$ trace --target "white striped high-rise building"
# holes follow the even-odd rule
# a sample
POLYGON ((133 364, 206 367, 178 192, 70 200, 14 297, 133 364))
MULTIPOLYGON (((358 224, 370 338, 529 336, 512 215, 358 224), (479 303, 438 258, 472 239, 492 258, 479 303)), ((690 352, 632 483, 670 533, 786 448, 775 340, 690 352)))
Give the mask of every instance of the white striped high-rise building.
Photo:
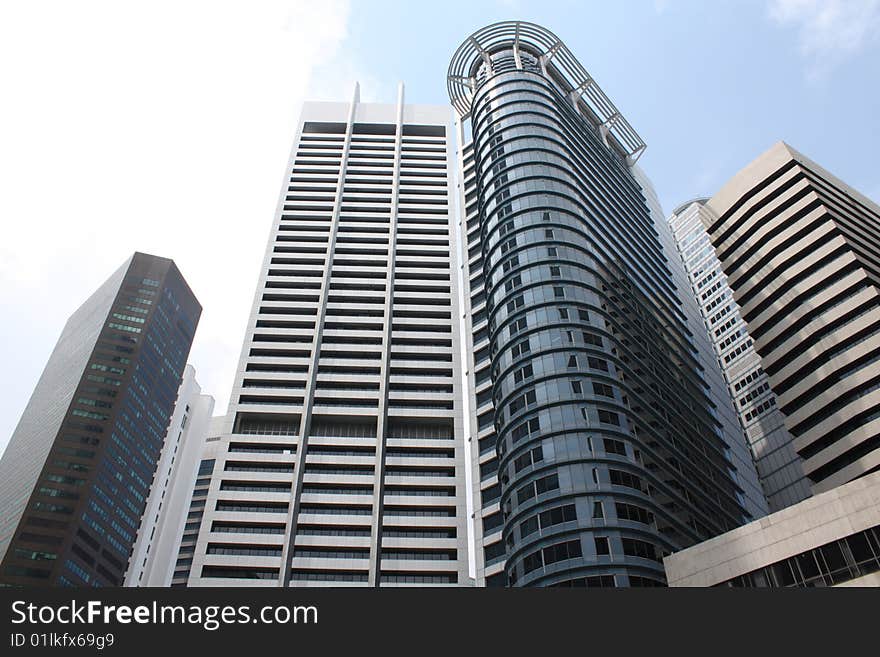
POLYGON ((161 454, 126 573, 124 585, 143 587, 170 586, 173 570, 187 522, 186 516, 200 460, 205 449, 214 403, 213 396, 203 394, 192 365, 188 364, 185 369, 161 454))
POLYGON ((288 164, 235 379, 226 427, 219 439, 187 585, 191 586, 294 586, 465 585, 469 584, 457 277, 451 109, 404 103, 402 85, 397 104, 361 104, 356 90, 352 103, 305 103, 288 164))
POLYGON ((801 458, 796 452, 766 374, 728 282, 704 224, 707 198, 687 202, 678 207, 668 219, 676 244, 676 248, 687 273, 689 286, 696 302, 738 413, 741 429, 750 447, 758 474, 771 511, 778 511, 809 497, 811 493, 809 480, 805 477, 801 458))

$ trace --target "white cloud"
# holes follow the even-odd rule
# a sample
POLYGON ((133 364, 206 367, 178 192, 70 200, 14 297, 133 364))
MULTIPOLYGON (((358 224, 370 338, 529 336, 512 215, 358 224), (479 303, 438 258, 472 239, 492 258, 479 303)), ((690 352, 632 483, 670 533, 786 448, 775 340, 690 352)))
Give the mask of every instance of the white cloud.
POLYGON ((205 308, 191 357, 204 391, 217 397, 216 413, 225 409, 301 101, 306 97, 315 65, 335 62, 353 72, 356 53, 342 53, 350 9, 347 0, 232 2, 49 2, 36 0, 0 4, 0 88, 4 94, 0 109, 0 314, 0 358, 8 370, 0 403, 0 450, 5 446, 68 315, 135 250, 173 257, 205 308))
POLYGON ((312 100, 341 101, 349 102, 352 97, 355 83, 359 83, 359 96, 360 102, 367 103, 377 102, 382 103, 391 103, 396 101, 397 91, 394 81, 381 79, 362 69, 357 61, 350 57, 335 58, 317 70, 310 83, 307 97, 312 100))
POLYGON ((880 0, 771 0, 769 6, 769 16, 780 25, 791 25, 797 27, 800 52, 808 62, 808 76, 812 78, 821 77, 843 61, 876 40, 880 26, 880 0))

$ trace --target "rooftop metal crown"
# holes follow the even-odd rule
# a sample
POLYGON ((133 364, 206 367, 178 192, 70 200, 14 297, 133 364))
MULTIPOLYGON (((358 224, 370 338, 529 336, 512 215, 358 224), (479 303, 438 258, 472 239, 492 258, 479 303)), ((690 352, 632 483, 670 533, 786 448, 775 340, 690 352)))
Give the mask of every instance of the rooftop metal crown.
POLYGON ((493 71, 492 55, 503 50, 512 50, 517 68, 522 69, 521 53, 527 53, 537 58, 545 75, 555 81, 563 93, 568 94, 575 108, 599 130, 603 138, 612 137, 626 156, 629 164, 633 165, 646 147, 645 143, 561 40, 548 30, 536 24, 519 21, 507 21, 493 24, 479 30, 466 39, 453 54, 447 77, 447 85, 451 102, 461 117, 467 117, 470 113, 474 94, 478 86, 477 75, 480 66, 485 64, 489 71, 493 71))

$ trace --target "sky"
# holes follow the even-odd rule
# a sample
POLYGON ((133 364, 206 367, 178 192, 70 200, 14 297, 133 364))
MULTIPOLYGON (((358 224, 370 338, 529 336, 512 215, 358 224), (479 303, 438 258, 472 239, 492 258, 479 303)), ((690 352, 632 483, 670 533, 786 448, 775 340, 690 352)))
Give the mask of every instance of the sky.
POLYGON ((648 145, 639 163, 653 181, 666 212, 692 197, 712 195, 735 173, 781 138, 874 200, 880 199, 880 0, 540 0, 398 1, 394 0, 110 1, 5 0, 0 6, 0 358, 0 449, 5 448, 68 316, 135 250, 173 258, 204 307, 190 358, 204 392, 216 398, 215 414, 225 413, 259 271, 302 101, 350 99, 354 81, 360 81, 362 101, 394 102, 398 80, 405 82, 407 102, 447 104, 445 76, 451 54, 470 33, 500 19, 537 22, 561 37, 648 145))

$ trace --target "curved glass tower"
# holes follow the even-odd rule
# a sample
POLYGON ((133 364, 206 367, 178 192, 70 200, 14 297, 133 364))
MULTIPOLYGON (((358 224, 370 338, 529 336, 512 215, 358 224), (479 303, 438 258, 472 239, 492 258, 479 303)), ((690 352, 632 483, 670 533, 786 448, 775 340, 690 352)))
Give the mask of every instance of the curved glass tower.
POLYGON ((486 551, 478 561, 478 579, 515 586, 637 586, 665 584, 662 556, 742 524, 748 516, 720 426, 707 392, 670 270, 643 190, 632 168, 645 145, 567 48, 551 32, 530 23, 509 22, 488 26, 469 37, 454 54, 448 77, 451 100, 460 117, 466 145, 462 148, 468 240, 469 318, 475 356, 470 368, 481 482, 488 475, 497 484, 479 487, 477 537, 486 551), (487 537, 500 530, 502 543, 487 547, 487 537), (504 569, 491 576, 492 563, 502 563, 504 569))

